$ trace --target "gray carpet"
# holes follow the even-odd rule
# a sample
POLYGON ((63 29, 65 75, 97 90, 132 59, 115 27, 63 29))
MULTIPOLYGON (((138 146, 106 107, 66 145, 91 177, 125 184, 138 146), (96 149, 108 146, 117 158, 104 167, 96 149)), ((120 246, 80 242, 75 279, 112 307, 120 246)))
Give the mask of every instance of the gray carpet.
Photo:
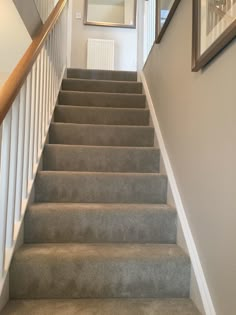
POLYGON ((200 315, 189 298, 191 265, 189 257, 176 244, 176 229, 177 214, 174 208, 166 204, 168 180, 166 175, 160 173, 160 150, 154 146, 154 129, 149 124, 149 111, 146 107, 146 97, 142 93, 142 84, 137 82, 137 73, 121 71, 117 72, 96 70, 68 69, 68 78, 63 80, 62 87, 49 133, 49 142, 44 149, 42 170, 38 172, 35 185, 35 201, 27 210, 24 223, 24 245, 16 251, 11 264, 10 273, 10 295, 11 299, 1 315, 74 315, 200 315))
POLYGON ((54 314, 59 315, 130 315, 201 315, 196 309, 192 302, 187 299, 168 299, 164 300, 142 299, 106 299, 92 300, 94 299, 84 300, 36 300, 32 301, 28 300, 16 301, 12 301, 1 315, 50 315, 54 314))

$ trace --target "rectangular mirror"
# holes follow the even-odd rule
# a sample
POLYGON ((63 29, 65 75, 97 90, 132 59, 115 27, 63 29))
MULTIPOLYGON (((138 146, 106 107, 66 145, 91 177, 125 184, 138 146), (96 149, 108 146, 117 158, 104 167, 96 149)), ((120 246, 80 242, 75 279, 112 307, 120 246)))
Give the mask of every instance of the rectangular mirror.
POLYGON ((165 32, 169 23, 170 23, 171 19, 172 18, 177 7, 180 2, 180 0, 157 0, 157 5, 156 10, 157 8, 156 29, 156 42, 159 43, 165 32))
POLYGON ((85 0, 84 20, 84 24, 88 25, 105 26, 113 27, 132 28, 136 28, 136 12, 137 0, 85 0))

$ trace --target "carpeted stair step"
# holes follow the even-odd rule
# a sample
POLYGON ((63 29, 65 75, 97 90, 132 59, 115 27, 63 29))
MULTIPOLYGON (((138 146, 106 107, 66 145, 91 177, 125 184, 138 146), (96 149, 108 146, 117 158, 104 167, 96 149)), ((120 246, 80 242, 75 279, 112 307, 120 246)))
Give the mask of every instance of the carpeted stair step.
POLYGON ((190 299, 182 299, 177 299, 91 299, 55 300, 11 300, 1 315, 51 315, 55 313, 58 315, 129 315, 200 315, 200 314, 190 299))
POLYGON ((180 298, 189 296, 190 276, 190 261, 188 257, 178 246, 174 245, 136 244, 36 244, 32 245, 23 245, 14 255, 10 272, 10 295, 12 299, 26 298, 30 299, 41 298, 141 298, 147 297, 152 298, 159 297, 164 298, 180 298))
POLYGON ((104 173, 82 172, 42 171, 38 173, 36 180, 35 194, 36 202, 62 202, 103 203, 166 203, 167 179, 165 175, 158 174, 124 173, 104 173))
POLYGON ((75 91, 82 91, 97 92, 118 93, 131 93, 142 94, 142 83, 140 82, 136 82, 114 81, 96 80, 76 79, 63 79, 62 86, 62 90, 75 91))
POLYGON ((59 96, 59 104, 62 105, 88 106, 97 107, 107 107, 130 108, 144 108, 146 105, 146 96, 142 94, 133 94, 115 93, 93 92, 66 91, 60 91, 59 96))
POLYGON ((143 173, 159 172, 159 167, 160 153, 159 149, 152 147, 118 147, 110 146, 106 147, 96 146, 62 145, 60 144, 47 144, 45 147, 43 157, 43 166, 44 170, 67 171, 113 172, 145 172, 143 173))
POLYGON ((58 105, 55 109, 54 117, 54 121, 68 123, 91 124, 118 125, 149 125, 149 111, 146 109, 126 109, 99 107, 90 107, 63 105, 58 105))
POLYGON ((49 139, 50 143, 55 144, 65 144, 88 145, 115 146, 136 146, 144 147, 153 146, 154 140, 154 128, 147 126, 128 126, 94 125, 89 125, 83 124, 83 125, 68 123, 52 123, 50 127, 50 134, 49 139))
POLYGON ((64 243, 68 242, 95 243, 158 243, 171 244, 176 242, 176 212, 173 208, 166 205, 134 204, 108 204, 56 203, 41 203, 31 205, 26 213, 24 226, 25 240, 26 243, 64 243))
POLYGON ((69 68, 67 71, 67 77, 70 78, 88 79, 95 80, 111 80, 120 81, 137 81, 137 72, 127 71, 121 71, 103 70, 99 70, 81 69, 77 69, 69 68))

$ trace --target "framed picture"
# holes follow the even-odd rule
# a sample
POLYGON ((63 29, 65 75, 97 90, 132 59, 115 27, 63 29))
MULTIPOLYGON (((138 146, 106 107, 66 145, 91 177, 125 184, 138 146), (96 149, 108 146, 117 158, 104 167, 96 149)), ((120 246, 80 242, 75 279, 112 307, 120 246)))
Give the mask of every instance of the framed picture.
POLYGON ((178 6, 180 2, 180 0, 157 0, 156 7, 156 43, 160 43, 161 40, 178 6))
POLYGON ((220 52, 236 35, 236 0, 193 0, 193 26, 192 71, 197 71, 202 68, 220 52))

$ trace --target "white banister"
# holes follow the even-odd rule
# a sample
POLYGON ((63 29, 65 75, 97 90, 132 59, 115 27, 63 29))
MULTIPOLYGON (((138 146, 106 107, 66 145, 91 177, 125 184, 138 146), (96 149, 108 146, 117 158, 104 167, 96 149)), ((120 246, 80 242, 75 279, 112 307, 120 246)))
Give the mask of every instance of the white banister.
POLYGON ((0 127, 0 295, 2 290, 4 282, 10 263, 24 216, 32 187, 36 174, 50 124, 66 66, 67 40, 67 4, 58 20, 47 37, 43 45, 33 66, 14 101, 11 108, 5 117, 0 127))

